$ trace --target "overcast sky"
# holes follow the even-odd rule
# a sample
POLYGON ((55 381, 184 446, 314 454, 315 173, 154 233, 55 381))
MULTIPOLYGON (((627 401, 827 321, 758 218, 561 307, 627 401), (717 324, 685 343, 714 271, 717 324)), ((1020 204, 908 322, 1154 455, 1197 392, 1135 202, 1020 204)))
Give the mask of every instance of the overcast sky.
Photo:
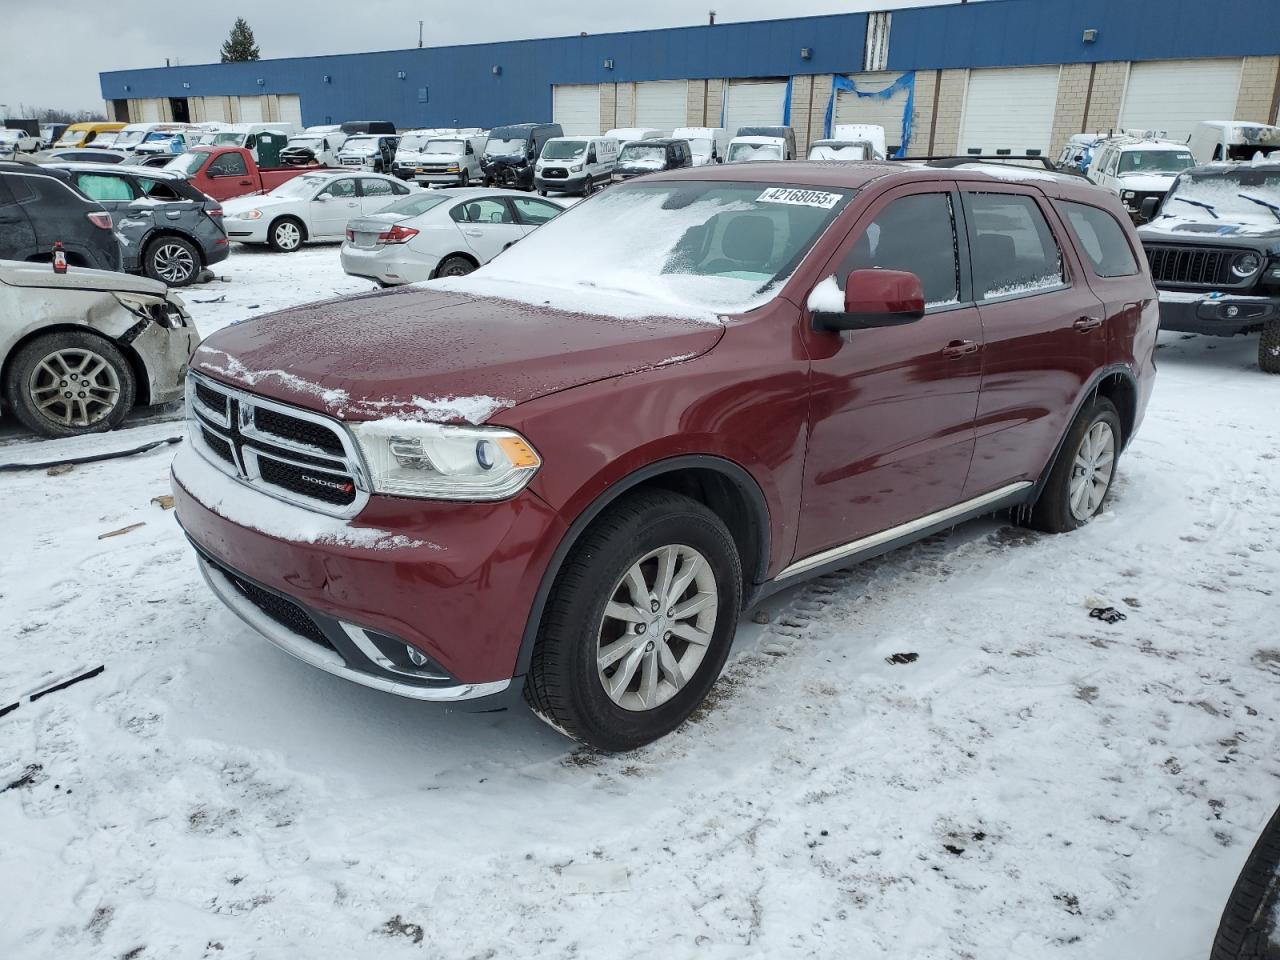
POLYGON ((240 6, 155 0, 68 0, 40 3, 0 0, 0 12, 8 39, 0 58, 0 101, 16 116, 19 104, 70 109, 102 109, 98 71, 165 65, 165 57, 186 64, 214 62, 236 16, 244 16, 254 31, 263 58, 396 49, 417 46, 418 19, 425 19, 424 36, 428 46, 677 26, 706 23, 706 10, 714 8, 722 22, 932 5, 949 0, 796 0, 782 5, 776 0, 651 0, 640 2, 583 2, 579 0, 507 0, 458 4, 415 0, 309 0, 294 4, 275 1, 240 6), (471 16, 436 12, 461 8, 475 11, 471 16))

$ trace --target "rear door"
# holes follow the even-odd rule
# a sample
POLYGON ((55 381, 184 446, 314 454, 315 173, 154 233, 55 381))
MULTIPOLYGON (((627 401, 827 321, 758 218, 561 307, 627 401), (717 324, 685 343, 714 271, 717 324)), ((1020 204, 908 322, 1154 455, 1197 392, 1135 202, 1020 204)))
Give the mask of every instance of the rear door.
POLYGON ((397 199, 392 183, 384 179, 369 177, 363 177, 359 179, 360 187, 360 204, 361 214, 366 216, 381 211, 397 199))
POLYGON ((564 208, 545 200, 529 197, 515 197, 509 199, 514 209, 517 220, 525 235, 562 213, 564 208))
POLYGON ((1105 366, 1107 351, 1104 305, 1091 289, 1063 225, 1049 202, 1032 187, 994 182, 962 191, 972 262, 973 293, 981 318, 985 344, 981 393, 976 424, 977 443, 966 489, 966 500, 1015 482, 1037 480, 1066 430, 1077 399, 1095 372, 1105 366))
POLYGON ((0 259, 25 260, 36 252, 36 241, 34 228, 10 187, 11 183, 25 195, 31 193, 31 189, 24 181, 30 178, 0 176, 0 259))
POLYGON ((465 201, 454 206, 450 213, 463 235, 464 239, 481 264, 486 263, 504 249, 524 236, 526 230, 516 220, 511 207, 504 197, 482 197, 465 201))

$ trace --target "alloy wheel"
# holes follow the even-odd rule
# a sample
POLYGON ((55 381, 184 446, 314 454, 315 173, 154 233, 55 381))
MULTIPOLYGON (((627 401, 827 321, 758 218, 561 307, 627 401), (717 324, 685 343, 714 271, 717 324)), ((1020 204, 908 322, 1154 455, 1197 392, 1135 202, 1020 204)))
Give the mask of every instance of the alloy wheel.
POLYGON ((301 232, 297 225, 291 222, 286 222, 278 225, 275 229, 275 239, 277 244, 281 249, 289 251, 296 249, 301 244, 301 232))
POLYGON ((170 285, 180 285, 190 277, 195 269, 195 263, 191 251, 185 246, 174 243, 165 243, 157 248, 153 256, 153 268, 158 277, 170 285))
POLYGON ((607 694, 617 706, 630 711, 650 711, 671 699, 694 677, 706 655, 716 623, 719 595, 713 569, 701 552, 687 545, 667 545, 647 553, 629 567, 611 591, 597 635, 597 674, 607 694))
POLYGON ((32 403, 42 416, 63 427, 88 427, 107 419, 120 399, 121 386, 117 371, 105 358, 88 349, 67 348, 50 353, 36 365, 29 378, 28 391, 32 403))
POLYGON ((1069 490, 1069 501, 1072 514, 1078 521, 1085 522, 1092 518, 1100 508, 1112 481, 1115 465, 1115 435, 1110 423, 1100 420, 1092 425, 1082 439, 1073 461, 1069 490))

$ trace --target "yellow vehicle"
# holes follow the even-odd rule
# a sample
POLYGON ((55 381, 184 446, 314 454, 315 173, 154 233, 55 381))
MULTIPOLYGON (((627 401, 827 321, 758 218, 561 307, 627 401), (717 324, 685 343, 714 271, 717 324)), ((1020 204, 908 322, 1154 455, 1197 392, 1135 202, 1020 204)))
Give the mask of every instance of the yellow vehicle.
POLYGON ((69 125, 55 144, 53 148, 65 148, 90 145, 100 134, 122 130, 127 124, 119 122, 82 122, 69 125))

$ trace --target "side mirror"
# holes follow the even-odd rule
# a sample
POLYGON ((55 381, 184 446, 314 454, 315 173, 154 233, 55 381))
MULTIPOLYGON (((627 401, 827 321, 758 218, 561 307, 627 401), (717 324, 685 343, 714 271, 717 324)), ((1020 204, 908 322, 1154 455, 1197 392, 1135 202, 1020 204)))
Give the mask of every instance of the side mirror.
POLYGON ((1154 219, 1159 209, 1162 197, 1148 197, 1143 200, 1141 207, 1141 215, 1144 220, 1149 220, 1154 219))
POLYGON ((917 321, 925 315, 925 302, 922 283, 918 276, 910 272, 878 269, 864 269, 851 272, 848 276, 844 293, 844 311, 831 311, 811 308, 814 329, 824 331, 839 331, 901 325, 917 321))

